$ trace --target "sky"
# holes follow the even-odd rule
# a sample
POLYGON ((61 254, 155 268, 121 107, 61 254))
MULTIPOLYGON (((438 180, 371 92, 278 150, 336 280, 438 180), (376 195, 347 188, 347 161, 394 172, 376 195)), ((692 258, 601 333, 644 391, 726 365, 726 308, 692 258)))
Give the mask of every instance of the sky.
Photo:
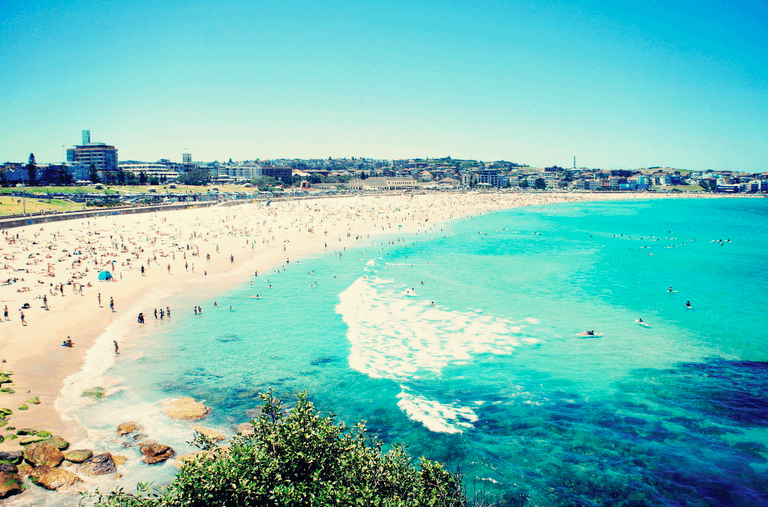
POLYGON ((386 2, 281 0, 277 1, 73 1, 1 0, 0 9, 0 161, 26 162, 31 152, 39 162, 62 162, 65 149, 81 142, 81 130, 91 130, 91 140, 117 146, 119 160, 180 160, 186 151, 197 161, 291 158, 365 157, 385 159, 445 157, 511 161, 536 166, 576 166, 609 169, 662 166, 696 170, 768 171, 768 0, 735 2, 646 0, 641 2, 391 0, 386 2))

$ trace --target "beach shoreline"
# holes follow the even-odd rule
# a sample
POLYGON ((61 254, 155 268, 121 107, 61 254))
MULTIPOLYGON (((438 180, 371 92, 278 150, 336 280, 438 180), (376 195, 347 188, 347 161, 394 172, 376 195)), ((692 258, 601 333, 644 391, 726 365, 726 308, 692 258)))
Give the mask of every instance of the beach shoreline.
MULTIPOLYGON (((249 277, 294 260, 355 245, 365 237, 429 232, 447 221, 521 206, 592 201, 640 200, 705 196, 625 194, 452 194, 352 197, 280 202, 268 207, 260 204, 165 212, 143 216, 116 216, 32 226, 6 231, 2 253, 16 258, 5 260, 7 272, 26 279, 0 288, 2 304, 9 306, 11 320, 0 325, 0 343, 4 370, 12 372, 14 394, 3 394, 2 406, 14 410, 9 419, 16 428, 45 429, 74 442, 83 438, 85 430, 73 421, 63 419, 55 404, 67 381, 84 369, 87 354, 107 328, 121 318, 136 319, 135 315, 126 316, 126 312, 153 291, 178 292, 206 284, 217 294, 241 283, 249 277), (110 259, 117 260, 113 272, 116 282, 98 282, 94 279, 110 259), (42 403, 21 411, 17 408, 36 395, 42 403), (21 323, 18 306, 28 301, 31 307, 25 311, 26 326, 21 323), (86 284, 79 296, 66 281, 86 284), (64 283, 64 295, 53 295, 51 286, 64 283), (41 273, 54 264, 55 276, 43 278, 41 273), (60 346, 70 336, 76 344, 71 348, 60 346), (83 271, 86 263, 92 266, 83 278, 73 278, 83 271), (42 297, 46 296, 50 310, 42 309, 42 297), (115 301, 115 312, 109 310, 110 297, 115 301), (17 233, 20 239, 9 242, 7 238, 17 233), (15 292, 22 287, 31 287, 27 292, 15 292)), ((18 440, 7 440, 0 444, 0 450, 19 450, 18 440)), ((135 343, 119 343, 121 350, 129 350, 135 343)), ((193 310, 172 308, 174 314, 193 310)), ((145 319, 154 319, 146 308, 145 319)))

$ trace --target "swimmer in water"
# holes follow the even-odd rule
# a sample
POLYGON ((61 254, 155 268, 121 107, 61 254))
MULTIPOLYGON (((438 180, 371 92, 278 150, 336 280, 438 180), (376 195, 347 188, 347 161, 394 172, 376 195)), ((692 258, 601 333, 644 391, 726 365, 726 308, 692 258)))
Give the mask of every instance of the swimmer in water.
POLYGON ((691 308, 691 306, 690 301, 686 301, 686 302, 685 306, 689 308, 691 308))

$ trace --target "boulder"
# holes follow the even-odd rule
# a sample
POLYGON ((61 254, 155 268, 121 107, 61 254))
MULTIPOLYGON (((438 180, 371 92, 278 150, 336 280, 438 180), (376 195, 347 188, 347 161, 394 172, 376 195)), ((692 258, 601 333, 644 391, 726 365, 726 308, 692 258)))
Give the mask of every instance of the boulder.
POLYGON ((36 435, 38 430, 30 428, 21 428, 23 429, 18 429, 16 432, 17 435, 23 436, 32 435, 36 435))
POLYGON ((57 490, 69 487, 77 483, 83 481, 76 475, 69 471, 44 465, 33 469, 29 473, 29 477, 31 482, 36 485, 51 490, 57 490))
POLYGON ((135 422, 126 422, 119 425, 117 431, 117 435, 120 436, 127 435, 142 428, 135 422))
POLYGON ((115 473, 117 468, 112 456, 108 451, 106 453, 95 455, 85 461, 77 467, 77 472, 89 476, 97 476, 115 473))
POLYGON ((21 493, 23 490, 22 485, 23 479, 15 473, 0 471, 0 498, 4 498, 21 493))
POLYGON ((127 457, 120 455, 113 455, 113 460, 115 464, 115 465, 119 466, 123 464, 127 461, 127 457))
POLYGON ((141 447, 140 449, 144 457, 142 461, 150 465, 162 462, 175 456, 175 452, 171 447, 161 444, 153 443, 141 447))
POLYGON ((164 402, 162 406, 165 413, 173 419, 192 421, 205 418, 210 413, 211 408, 204 405, 189 397, 164 402))
POLYGON ((5 464, 0 464, 0 472, 3 472, 18 473, 18 468, 15 464, 3 463, 5 464))
POLYGON ((197 433, 206 437, 211 440, 215 442, 221 441, 225 439, 224 435, 218 431, 200 426, 192 426, 192 429, 197 433))
POLYGON ((249 423, 242 423, 237 426, 236 431, 238 435, 242 435, 244 436, 251 435, 255 434, 255 429, 253 425, 249 423))
POLYGON ((60 450, 65 450, 69 447, 69 443, 60 436, 54 436, 46 440, 46 442, 52 443, 52 444, 57 446, 60 450))
POLYGON ((27 446, 31 444, 40 442, 49 439, 35 435, 28 435, 30 436, 25 436, 19 439, 19 444, 23 446, 27 446))
POLYGON ((48 438, 53 436, 49 431, 45 430, 41 430, 36 433, 37 436, 48 438))
POLYGON ((27 404, 32 404, 37 405, 41 404, 39 397, 33 397, 26 401, 27 404))
POLYGON ((90 450, 73 450, 65 454, 65 459, 73 463, 81 463, 89 459, 93 456, 93 452, 90 450))
POLYGON ((28 445, 24 451, 24 459, 30 464, 34 466, 39 466, 44 465, 56 467, 64 460, 64 456, 57 446, 47 442, 36 442, 28 445))

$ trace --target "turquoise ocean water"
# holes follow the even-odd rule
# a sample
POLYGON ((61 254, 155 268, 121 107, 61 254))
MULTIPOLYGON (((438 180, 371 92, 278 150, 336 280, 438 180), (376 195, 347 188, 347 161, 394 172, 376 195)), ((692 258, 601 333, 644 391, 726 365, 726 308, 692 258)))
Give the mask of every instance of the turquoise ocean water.
POLYGON ((90 429, 89 444, 127 456, 130 480, 168 480, 176 470, 169 463, 152 469, 138 463, 139 451, 113 436, 118 422, 139 420, 148 435, 185 453, 192 435, 186 424, 169 421, 160 411, 160 401, 185 395, 200 399, 215 410, 202 424, 230 434, 259 403, 257 394, 271 387, 286 401, 305 388, 317 407, 352 425, 362 419, 385 443, 404 442, 413 456, 426 455, 462 473, 469 492, 504 497, 508 505, 597 506, 767 505, 768 501, 768 335, 765 324, 768 307, 768 199, 678 200, 573 204, 515 209, 444 224, 429 235, 372 238, 340 255, 334 251, 250 278, 234 289, 220 294, 205 288, 183 294, 152 294, 141 304, 172 307, 172 318, 139 326, 132 317, 108 335, 130 343, 118 361, 98 376, 112 395, 99 402, 87 402, 73 391, 62 409, 90 429), (203 306, 203 315, 193 315, 193 304, 203 306), (577 336, 589 328, 599 336, 577 336), (641 317, 650 328, 635 323, 641 317))

